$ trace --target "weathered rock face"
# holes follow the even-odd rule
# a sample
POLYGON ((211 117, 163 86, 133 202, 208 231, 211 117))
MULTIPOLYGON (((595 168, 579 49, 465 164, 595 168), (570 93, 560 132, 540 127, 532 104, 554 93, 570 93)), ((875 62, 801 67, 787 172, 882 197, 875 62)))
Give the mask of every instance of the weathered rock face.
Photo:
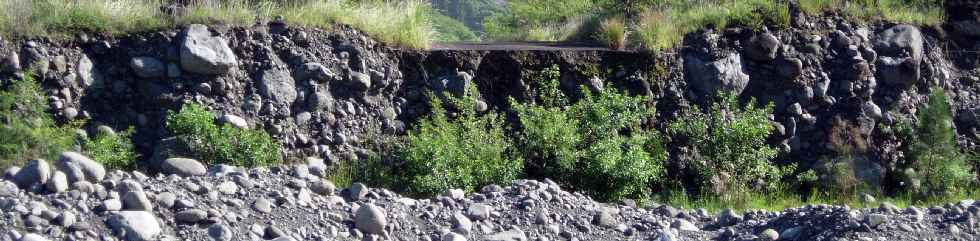
POLYGON ((180 45, 180 63, 182 68, 189 72, 207 75, 217 75, 226 73, 237 65, 237 58, 235 54, 228 45, 228 41, 224 38, 219 36, 212 36, 206 25, 192 24, 187 27, 183 33, 184 37, 180 45))
MULTIPOLYGON (((693 106, 707 107, 713 95, 722 90, 738 92, 742 100, 754 98, 763 103, 773 103, 775 111, 770 119, 778 131, 769 142, 783 151, 779 158, 806 165, 819 163, 835 153, 828 148, 828 134, 838 117, 856 124, 868 140, 868 161, 878 165, 885 176, 898 171, 896 165, 904 155, 898 138, 878 129, 911 118, 934 84, 940 83, 951 97, 960 145, 976 150, 978 145, 980 76, 975 67, 980 58, 969 53, 946 53, 938 45, 976 49, 977 39, 950 29, 948 39, 932 31, 905 25, 856 25, 845 21, 805 18, 794 19, 795 28, 756 33, 741 28, 688 34, 681 49, 669 54, 591 51, 484 51, 450 50, 424 51, 391 49, 351 29, 341 28, 331 31, 278 26, 259 25, 245 28, 228 28, 194 25, 181 29, 113 38, 97 37, 71 46, 39 40, 27 42, 0 41, 3 64, 0 81, 34 66, 46 68, 41 80, 51 97, 49 106, 59 122, 84 118, 119 131, 135 126, 134 143, 153 168, 171 157, 186 156, 186 144, 168 136, 164 122, 168 110, 177 110, 182 103, 197 102, 208 106, 224 122, 239 127, 266 131, 282 143, 288 158, 302 160, 308 156, 323 160, 311 174, 320 175, 341 159, 361 159, 369 154, 370 142, 375 138, 402 134, 429 111, 427 92, 446 90, 458 96, 474 90, 479 93, 478 111, 508 111, 508 100, 533 101, 536 72, 553 65, 559 66, 561 91, 574 98, 580 97, 582 85, 591 90, 617 88, 630 94, 650 96, 659 113, 654 123, 668 123, 693 106)), ((103 175, 79 161, 61 162, 54 163, 72 185, 81 180, 100 183, 103 175)), ((94 125, 85 127, 88 135, 99 132, 94 125)), ((690 161, 681 156, 672 156, 681 163, 690 161)))
POLYGON ((744 71, 740 54, 731 54, 718 60, 705 60, 694 55, 685 55, 684 60, 685 73, 688 82, 697 94, 703 96, 708 96, 713 95, 721 91, 729 91, 737 93, 741 93, 748 84, 750 77, 744 71))

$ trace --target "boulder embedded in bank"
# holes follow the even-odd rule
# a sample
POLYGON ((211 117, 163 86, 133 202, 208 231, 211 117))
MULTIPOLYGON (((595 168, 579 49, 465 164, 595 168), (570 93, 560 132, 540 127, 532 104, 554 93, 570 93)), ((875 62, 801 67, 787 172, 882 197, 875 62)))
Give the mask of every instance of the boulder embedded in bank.
POLYGON ((684 65, 686 78, 693 89, 700 96, 714 96, 719 90, 732 91, 736 94, 740 94, 748 84, 750 77, 745 73, 740 54, 734 54, 715 60, 706 60, 696 55, 688 54, 684 56, 684 65))
POLYGON ((228 45, 227 40, 222 37, 216 36, 212 36, 207 26, 199 24, 191 24, 183 32, 184 36, 180 44, 180 59, 181 67, 186 71, 194 73, 209 75, 218 75, 227 73, 233 68, 237 66, 237 57, 228 45))
POLYGON ((133 70, 136 75, 142 78, 159 78, 164 76, 166 72, 166 65, 160 61, 155 58, 151 57, 133 57, 130 62, 130 66, 133 70))

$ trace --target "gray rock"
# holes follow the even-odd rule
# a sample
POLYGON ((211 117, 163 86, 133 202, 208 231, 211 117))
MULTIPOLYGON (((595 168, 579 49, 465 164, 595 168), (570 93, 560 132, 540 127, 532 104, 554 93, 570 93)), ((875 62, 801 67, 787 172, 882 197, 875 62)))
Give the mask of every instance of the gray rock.
POLYGON ((62 172, 58 171, 55 171, 50 180, 46 184, 46 189, 50 192, 56 193, 60 193, 65 191, 69 188, 66 175, 62 172))
POLYGON ((165 160, 161 163, 160 168, 161 172, 168 174, 173 174, 184 177, 191 176, 203 176, 207 174, 207 168, 202 164, 196 160, 192 159, 184 158, 170 158, 165 160))
POLYGON ((383 210, 371 204, 365 204, 356 211, 355 220, 355 227, 362 232, 370 234, 380 234, 384 233, 384 229, 387 224, 387 219, 383 210))
POLYGON ((224 181, 216 186, 218 191, 226 195, 232 195, 238 192, 239 188, 238 185, 231 181, 224 181))
POLYGON ((485 204, 480 203, 476 203, 469 206, 466 211, 467 216, 474 220, 479 221, 485 220, 489 218, 491 210, 491 207, 485 204))
POLYGON ((873 43, 876 51, 880 56, 877 62, 878 72, 881 79, 884 83, 900 86, 906 86, 914 83, 919 80, 920 74, 919 67, 923 57, 923 47, 924 41, 921 32, 915 26, 907 25, 896 25, 879 33, 873 43))
POLYGON ((21 67, 19 57, 17 53, 13 51, 11 51, 1 60, 2 64, 0 64, 0 72, 9 73, 14 73, 20 71, 21 67))
POLYGON ((135 57, 131 59, 129 64, 132 69, 136 75, 142 78, 158 78, 163 77, 166 73, 166 65, 162 62, 155 58, 151 57, 135 57))
POLYGON ((74 183, 86 180, 86 176, 84 172, 80 166, 75 162, 63 162, 59 161, 58 167, 61 171, 65 173, 67 181, 70 183, 74 183))
POLYGON ((75 72, 77 75, 77 82, 83 87, 89 87, 102 84, 102 76, 100 72, 95 68, 94 64, 91 59, 86 56, 88 55, 82 55, 78 61, 76 65, 75 72))
POLYGON ((20 169, 20 167, 16 166, 11 166, 11 167, 6 168, 3 174, 3 180, 13 180, 17 173, 20 169))
MULTIPOLYGON (((64 170, 70 170, 72 164, 76 165, 84 174, 84 179, 94 183, 102 181, 105 177, 106 171, 102 165, 80 153, 74 152, 62 152, 59 158, 58 167, 64 170)), ((68 175, 71 172, 66 171, 66 173, 69 177, 70 182, 80 181, 82 179, 76 180, 72 180, 70 175, 68 175)))
POLYGON ((657 230, 657 233, 655 237, 654 241, 676 241, 679 239, 672 232, 665 230, 660 229, 662 230, 657 230))
POLYGON ((118 211, 122 209, 122 203, 119 199, 113 198, 105 200, 101 203, 101 208, 106 211, 118 211))
POLYGON ((455 77, 449 79, 446 85, 446 90, 456 96, 463 96, 467 94, 467 92, 471 85, 472 81, 472 77, 469 73, 465 72, 457 72, 455 77))
POLYGON ((471 220, 464 215, 460 213, 456 213, 452 216, 451 221, 452 227, 454 232, 465 235, 469 235, 473 225, 471 220))
POLYGON ((229 124, 232 126, 242 129, 247 129, 250 127, 245 119, 235 115, 230 114, 226 114, 219 118, 220 122, 229 124))
POLYGON ((443 235, 441 239, 443 241, 465 241, 467 240, 465 236, 452 232, 451 232, 443 235))
POLYGON ((16 184, 8 181, 0 181, 0 197, 16 197, 19 193, 19 189, 16 184))
POLYGON ((156 202, 163 207, 168 209, 174 206, 176 201, 176 195, 170 192, 164 192, 156 195, 156 202))
POLYGON ((180 44, 180 63, 182 68, 189 72, 208 75, 218 75, 227 73, 233 68, 237 66, 237 58, 223 37, 216 36, 212 36, 206 25, 191 24, 183 31, 184 37, 180 44))
POLYGON ((28 233, 24 235, 17 241, 46 241, 49 240, 40 235, 33 233, 28 233))
POLYGON ((14 181, 17 186, 23 189, 27 189, 36 184, 45 184, 51 178, 51 169, 47 162, 41 159, 30 160, 30 162, 18 171, 14 178, 14 181))
POLYGON ((519 229, 515 228, 506 231, 500 232, 485 236, 483 240, 490 241, 524 241, 528 240, 526 233, 519 229))
POLYGON ((888 216, 883 214, 869 214, 865 216, 865 221, 868 225, 872 227, 876 227, 888 221, 888 216))
POLYGON ((463 190, 459 189, 448 189, 444 195, 454 200, 460 200, 464 198, 465 197, 465 193, 463 190))
POLYGON ((323 159, 314 157, 308 157, 306 158, 308 169, 309 167, 309 172, 314 175, 319 177, 323 177, 327 176, 327 172, 328 168, 323 159))
POLYGON ((260 94, 264 97, 283 106, 288 106, 295 102, 298 96, 295 85, 295 82, 288 71, 277 69, 270 69, 263 71, 259 77, 258 89, 260 94))
POLYGON ((798 58, 787 58, 783 59, 777 63, 777 74, 781 77, 792 80, 794 80, 800 77, 802 73, 803 69, 803 65, 802 61, 798 58))
POLYGON ((763 33, 752 37, 749 41, 748 45, 745 49, 747 56, 757 61, 770 61, 775 59, 780 42, 777 37, 769 33, 763 33))
POLYGON ((307 63, 300 67, 299 72, 299 79, 304 81, 307 80, 314 80, 320 82, 324 82, 336 79, 336 75, 332 71, 321 64, 317 63, 307 63))
POLYGON ((121 211, 116 213, 107 220, 108 224, 121 239, 128 241, 143 241, 156 240, 157 235, 161 233, 162 229, 154 216, 150 212, 142 211, 121 211))
POLYGON ((743 220, 742 216, 735 213, 734 210, 730 209, 726 209, 721 212, 721 213, 718 218, 719 220, 719 224, 722 226, 730 226, 735 225, 739 223, 743 220))
POLYGON ((254 201, 252 208, 259 212, 264 213, 268 213, 272 212, 272 204, 270 200, 263 198, 259 198, 254 201))
POLYGON ((70 211, 66 211, 64 212, 63 212, 53 220, 55 224, 56 224, 62 227, 69 227, 74 224, 77 220, 76 215, 70 211))
POLYGON ((205 220, 208 216, 207 212, 199 209, 190 209, 179 212, 175 214, 175 220, 179 223, 196 223, 205 220))
POLYGON ((798 227, 794 227, 783 230, 779 235, 780 240, 797 240, 802 233, 803 227, 802 227, 796 226, 798 227))
POLYGON ((356 201, 360 200, 366 196, 369 191, 370 191, 368 187, 362 183, 357 182, 359 183, 356 183, 352 184, 348 191, 349 191, 349 197, 352 201, 356 201))
POLYGON ((336 187, 335 186, 331 181, 324 179, 318 181, 314 181, 310 187, 311 191, 320 195, 333 195, 335 192, 336 187))
POLYGON ((682 219, 674 219, 676 220, 672 222, 670 227, 673 228, 683 231, 700 231, 700 229, 695 225, 689 221, 682 219))
POLYGON ((766 229, 759 235, 766 240, 774 241, 779 239, 779 234, 776 230, 772 229, 766 229))
POLYGON ((748 84, 749 76, 745 73, 741 58, 738 54, 732 54, 726 57, 714 61, 703 60, 699 57, 689 54, 684 56, 684 66, 685 72, 688 82, 696 93, 700 96, 713 96, 721 90, 732 91, 736 94, 740 94, 748 84))
POLYGON ((364 73, 358 72, 351 72, 350 75, 349 85, 356 91, 366 91, 370 89, 371 85, 371 79, 370 75, 364 73))
POLYGON ((619 223, 615 216, 618 214, 618 210, 610 208, 601 208, 593 217, 593 224, 603 227, 610 228, 614 227, 619 223))
POLYGON ((125 192, 122 197, 123 207, 124 210, 143 211, 152 211, 152 204, 145 194, 142 190, 132 190, 134 191, 125 192))
POLYGON ((234 238, 234 234, 232 230, 225 225, 218 223, 220 224, 215 224, 208 228, 208 233, 209 237, 210 237, 216 241, 229 241, 234 238))

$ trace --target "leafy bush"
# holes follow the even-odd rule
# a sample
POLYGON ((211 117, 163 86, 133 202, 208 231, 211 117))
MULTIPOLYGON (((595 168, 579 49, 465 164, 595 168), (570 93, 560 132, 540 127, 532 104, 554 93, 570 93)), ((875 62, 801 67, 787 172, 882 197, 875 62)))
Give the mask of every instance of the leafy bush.
POLYGON ((713 104, 710 110, 703 112, 695 106, 694 111, 669 124, 669 132, 682 140, 686 140, 686 144, 692 147, 699 157, 691 164, 700 174, 702 192, 719 195, 725 200, 736 201, 743 194, 751 190, 779 191, 779 179, 789 170, 782 170, 770 162, 777 154, 777 150, 765 143, 773 128, 767 117, 772 111, 772 103, 762 108, 757 108, 754 99, 745 106, 740 108, 736 95, 732 93, 722 93, 719 101, 713 104))
POLYGON ((474 87, 464 97, 456 97, 446 94, 447 106, 436 96, 441 94, 430 94, 431 115, 421 120, 407 135, 405 147, 398 156, 406 163, 407 171, 404 175, 409 191, 416 194, 425 195, 440 193, 450 188, 460 188, 471 191, 484 185, 506 183, 522 175, 523 161, 514 154, 514 148, 510 140, 505 136, 503 119, 494 112, 482 114, 476 112, 476 92, 474 87), (450 108, 456 111, 453 118, 447 113, 450 108))
POLYGON ((75 122, 61 126, 57 125, 51 116, 47 113, 48 109, 45 96, 37 82, 28 73, 23 80, 10 80, 9 85, 0 91, 0 168, 5 168, 14 165, 20 165, 30 159, 41 158, 52 160, 58 157, 61 152, 72 149, 76 143, 74 130, 81 126, 81 123, 75 122))
POLYGON ((125 132, 113 134, 101 133, 97 134, 94 138, 88 139, 83 142, 82 149, 87 156, 111 169, 131 170, 137 167, 136 162, 139 157, 135 150, 130 138, 134 130, 132 127, 125 132))
POLYGON ((584 97, 570 106, 564 104, 567 99, 558 88, 557 66, 541 71, 536 80, 539 104, 510 102, 518 114, 521 126, 521 140, 522 152, 528 161, 526 165, 529 173, 533 176, 549 177, 590 193, 602 200, 617 200, 628 198, 646 199, 650 193, 650 184, 659 180, 663 172, 663 162, 667 156, 656 130, 644 130, 640 125, 643 120, 653 115, 653 110, 649 109, 642 97, 631 97, 610 88, 595 93, 583 88, 584 97))
POLYGON ((199 159, 207 163, 218 164, 229 164, 246 167, 265 166, 281 162, 280 147, 279 143, 263 130, 240 129, 227 124, 219 126, 215 123, 214 115, 203 106, 192 103, 183 106, 177 114, 172 111, 168 112, 166 123, 167 127, 171 134, 183 139, 189 144, 195 158, 199 159))
POLYGON ((956 134, 953 128, 952 115, 948 99, 941 88, 934 88, 929 97, 929 101, 918 111, 917 116, 918 121, 914 127, 905 126, 903 133, 909 144, 908 148, 909 158, 916 177, 920 179, 922 185, 918 193, 927 196, 943 196, 962 191, 972 185, 976 179, 976 173, 972 172, 972 168, 968 161, 968 155, 961 151, 955 141, 956 134))

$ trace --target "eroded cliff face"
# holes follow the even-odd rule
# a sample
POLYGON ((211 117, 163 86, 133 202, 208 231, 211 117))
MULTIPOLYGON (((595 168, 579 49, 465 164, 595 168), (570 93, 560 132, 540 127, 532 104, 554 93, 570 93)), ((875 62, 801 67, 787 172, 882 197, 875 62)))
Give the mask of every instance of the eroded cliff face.
MULTIPOLYGON (((819 166, 835 157, 830 140, 832 129, 847 121, 849 136, 867 143, 867 151, 857 155, 862 177, 873 182, 896 183, 889 174, 904 168, 901 140, 890 129, 902 120, 911 119, 932 88, 942 88, 951 97, 959 145, 976 151, 980 124, 980 72, 977 68, 980 35, 959 22, 976 22, 976 10, 951 16, 947 26, 922 28, 908 25, 852 23, 834 15, 813 18, 794 13, 791 29, 764 31, 737 28, 688 34, 681 48, 663 53, 564 50, 550 51, 401 50, 389 48, 347 27, 325 30, 296 28, 278 24, 241 28, 195 26, 163 32, 133 35, 117 38, 83 35, 67 40, 4 40, 0 45, 3 56, 2 80, 20 76, 28 69, 39 71, 53 114, 63 121, 89 117, 89 130, 103 124, 119 131, 133 125, 136 129, 135 143, 151 165, 160 158, 158 151, 174 145, 164 127, 165 114, 187 102, 202 102, 220 115, 240 116, 249 128, 264 129, 282 141, 287 157, 319 156, 333 162, 366 157, 378 138, 403 134, 417 118, 428 114, 426 90, 464 92, 472 79, 487 109, 508 112, 507 96, 523 102, 532 99, 532 74, 555 64, 562 70, 561 87, 570 96, 579 96, 580 85, 590 88, 620 88, 632 94, 650 96, 659 114, 647 125, 659 129, 693 107, 707 105, 717 91, 736 91, 744 101, 752 98, 775 105, 771 121, 778 128, 769 141, 783 151, 778 162, 795 162, 804 167, 819 166)), ((690 152, 674 142, 671 161, 673 168, 684 168, 690 152)))

